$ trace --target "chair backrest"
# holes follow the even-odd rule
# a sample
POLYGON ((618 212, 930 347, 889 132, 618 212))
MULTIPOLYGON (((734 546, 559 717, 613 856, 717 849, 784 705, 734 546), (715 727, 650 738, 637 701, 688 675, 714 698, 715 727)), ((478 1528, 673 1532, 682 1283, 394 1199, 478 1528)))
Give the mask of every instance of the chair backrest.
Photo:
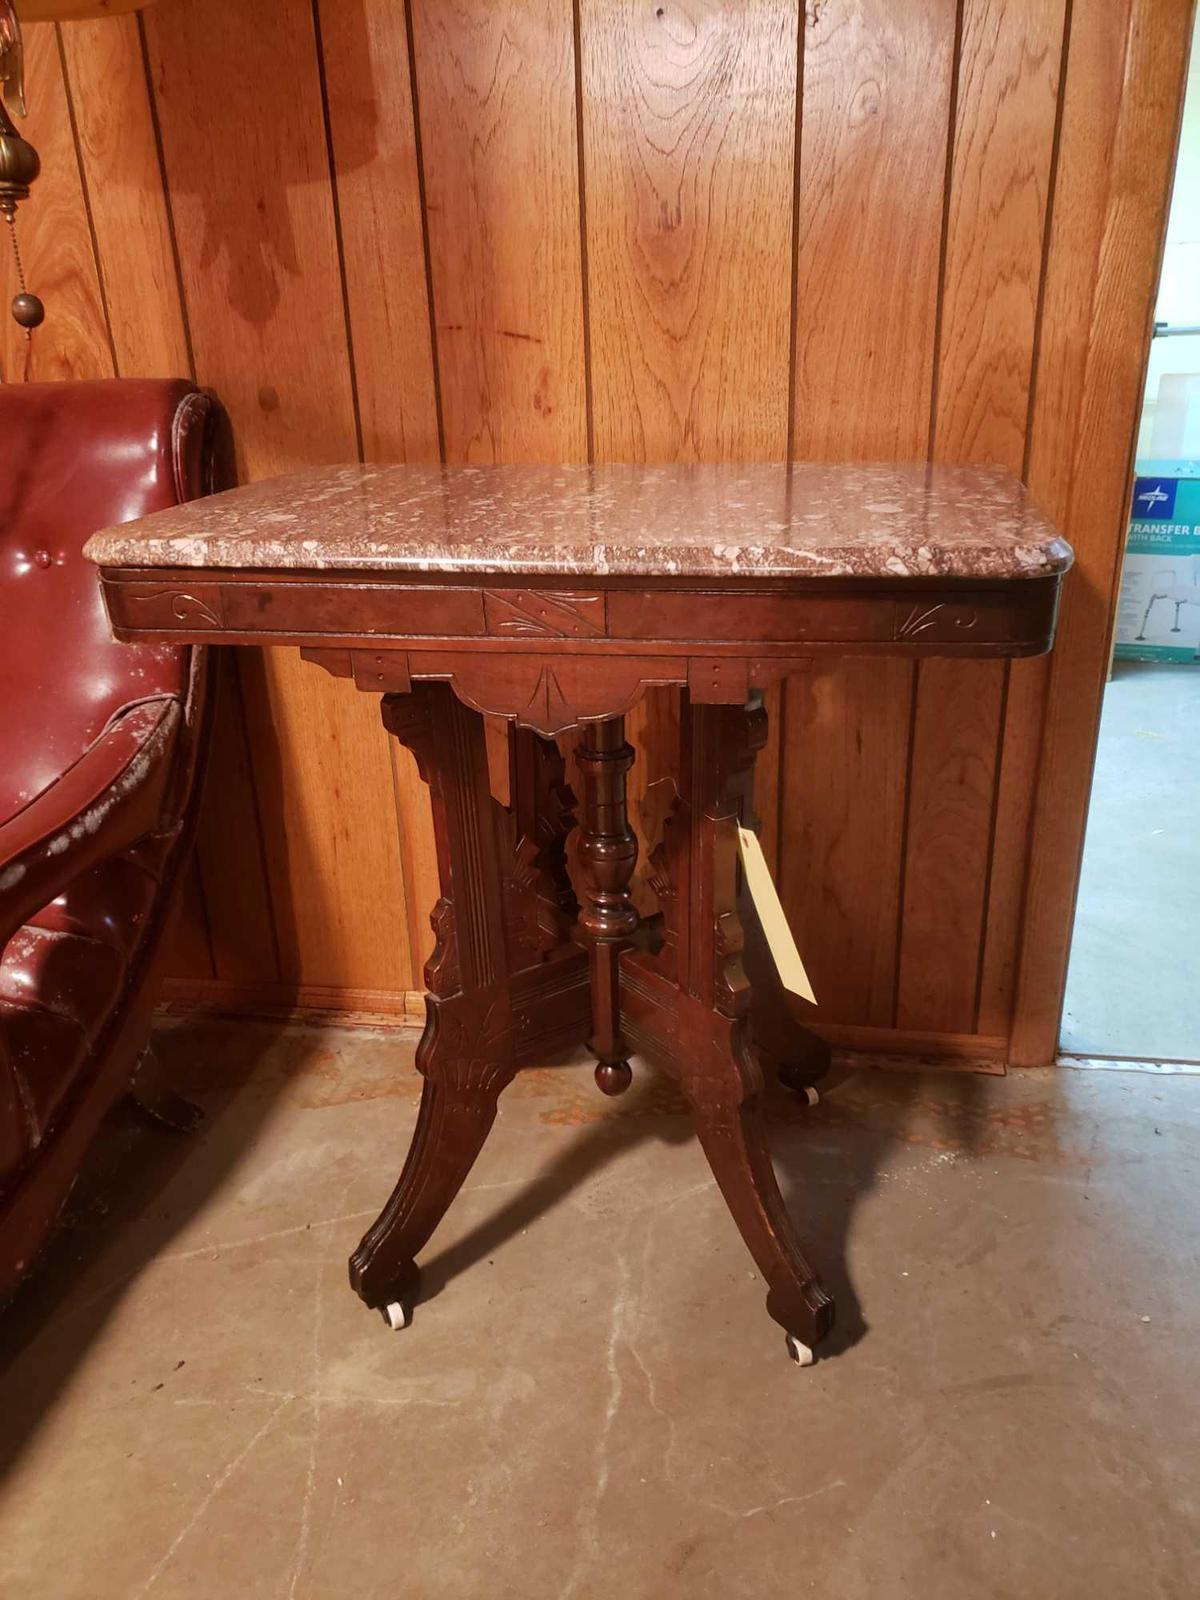
POLYGON ((0 821, 18 811, 72 765, 126 705, 152 696, 185 692, 189 652, 183 648, 119 644, 111 637, 94 566, 80 555, 85 540, 97 529, 142 516, 206 491, 211 467, 210 428, 212 409, 209 398, 183 381, 114 380, 0 386, 0 821))

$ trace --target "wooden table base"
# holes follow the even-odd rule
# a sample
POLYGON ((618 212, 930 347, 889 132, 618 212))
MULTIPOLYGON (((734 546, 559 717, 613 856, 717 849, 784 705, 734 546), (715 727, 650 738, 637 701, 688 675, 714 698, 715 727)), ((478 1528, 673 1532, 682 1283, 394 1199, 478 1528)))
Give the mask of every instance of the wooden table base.
POLYGON ((633 758, 619 715, 586 724, 578 755, 584 798, 578 855, 585 888, 581 910, 567 873, 565 841, 575 823, 573 798, 556 743, 524 727, 510 731, 511 805, 502 808, 490 792, 483 718, 443 683, 429 682, 383 698, 383 723, 414 754, 432 797, 441 891, 432 919, 437 945, 426 969, 427 1020, 416 1058, 424 1083, 414 1138, 395 1191, 350 1260, 351 1285, 395 1327, 406 1324, 420 1283, 416 1258, 449 1208, 488 1136, 501 1092, 521 1067, 586 1040, 597 1057, 597 1082, 606 1093, 620 1093, 629 1083, 631 1046, 676 1077, 691 1109, 698 1137, 741 1234, 768 1285, 767 1312, 788 1332, 791 1352, 804 1363, 832 1325, 833 1305, 806 1261, 774 1176, 763 1125, 764 1069, 774 1070, 794 1089, 814 1084, 828 1067, 827 1047, 793 1020, 742 885, 735 824, 752 822, 753 762, 767 735, 763 707, 693 704, 683 691, 680 793, 650 862, 660 915, 640 920, 629 892, 638 849, 626 815, 625 782, 633 758))

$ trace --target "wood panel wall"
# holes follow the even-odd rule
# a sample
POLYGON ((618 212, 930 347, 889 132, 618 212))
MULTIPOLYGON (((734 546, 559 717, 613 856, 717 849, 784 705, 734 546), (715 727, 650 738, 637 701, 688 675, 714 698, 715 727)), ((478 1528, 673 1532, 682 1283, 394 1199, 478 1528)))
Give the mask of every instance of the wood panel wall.
MULTIPOLYGON (((1048 1060, 1054 1045, 1154 284, 1189 35, 1189 0, 524 0, 165 0, 141 15, 27 29, 31 135, 44 173, 19 222, 29 278, 50 309, 31 347, 6 323, 0 355, 6 380, 185 373, 214 388, 229 408, 244 478, 339 460, 961 459, 1001 462, 1023 475, 1080 548, 1054 664, 862 662, 822 665, 776 689, 760 791, 765 836, 832 1035, 860 1046, 1048 1060)), ((213 1000, 403 1011, 419 986, 434 887, 429 813, 409 755, 383 738, 373 701, 281 651, 223 661, 217 749, 185 912, 171 955, 176 992, 213 1000)), ((677 726, 671 697, 656 694, 637 709, 642 823, 660 811, 677 726)))

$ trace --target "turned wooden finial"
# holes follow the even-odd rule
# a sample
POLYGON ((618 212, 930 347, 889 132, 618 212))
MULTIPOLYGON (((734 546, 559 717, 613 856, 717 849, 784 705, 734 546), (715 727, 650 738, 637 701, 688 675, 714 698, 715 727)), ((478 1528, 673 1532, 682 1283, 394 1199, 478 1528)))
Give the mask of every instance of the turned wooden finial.
POLYGON ((637 933, 640 918, 628 890, 638 855, 637 839, 627 820, 626 777, 634 759, 634 751, 624 738, 624 717, 613 717, 587 724, 575 757, 584 775, 584 799, 580 833, 579 858, 586 880, 580 924, 588 939, 591 951, 593 1028, 589 1046, 598 1059, 595 1076, 598 1087, 609 1096, 619 1095, 631 1085, 632 1074, 620 1023, 619 963, 621 953, 637 933))

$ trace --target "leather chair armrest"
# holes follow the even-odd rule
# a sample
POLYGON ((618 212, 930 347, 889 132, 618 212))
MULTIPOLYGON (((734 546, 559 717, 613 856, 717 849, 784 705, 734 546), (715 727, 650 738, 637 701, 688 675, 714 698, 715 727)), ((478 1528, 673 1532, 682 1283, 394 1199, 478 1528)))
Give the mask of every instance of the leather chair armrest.
POLYGON ((183 721, 178 700, 164 697, 140 703, 120 717, 61 777, 0 828, 0 951, 25 921, 61 893, 79 874, 133 844, 157 828, 171 768, 169 757, 183 721))

